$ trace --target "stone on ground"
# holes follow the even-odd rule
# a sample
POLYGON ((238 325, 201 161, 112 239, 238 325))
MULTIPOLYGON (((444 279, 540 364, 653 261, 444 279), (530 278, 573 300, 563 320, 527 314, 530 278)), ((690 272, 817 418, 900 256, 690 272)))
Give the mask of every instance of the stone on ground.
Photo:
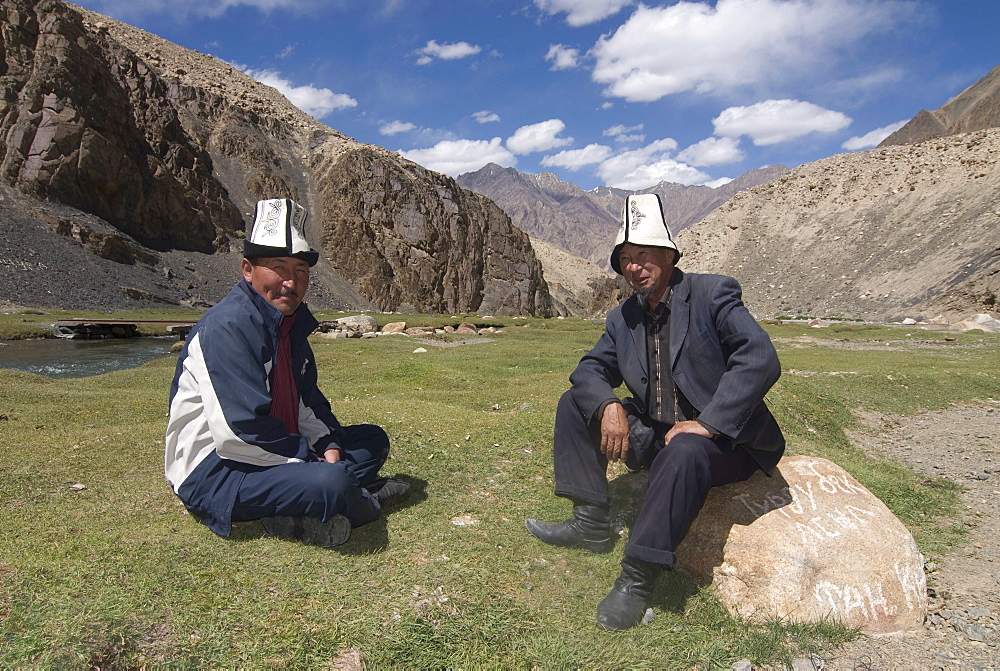
POLYGON ((830 619, 877 634, 919 628, 928 612, 924 560, 908 530, 879 499, 836 464, 816 457, 796 456, 783 458, 771 478, 759 472, 747 481, 714 489, 677 553, 678 566, 699 579, 707 580, 731 613, 760 621, 774 618, 808 622, 830 619))

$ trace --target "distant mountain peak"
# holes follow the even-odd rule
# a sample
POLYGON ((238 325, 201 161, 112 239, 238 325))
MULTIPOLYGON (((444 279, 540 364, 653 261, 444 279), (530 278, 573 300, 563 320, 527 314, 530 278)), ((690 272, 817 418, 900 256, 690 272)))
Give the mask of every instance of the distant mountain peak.
POLYGON ((785 166, 777 165, 757 168, 718 188, 663 182, 649 188, 635 191, 603 186, 586 191, 548 171, 537 174, 522 173, 513 168, 502 168, 491 162, 479 170, 461 175, 456 180, 459 184, 492 199, 509 215, 516 226, 532 236, 563 248, 605 269, 609 268, 609 257, 625 197, 632 193, 656 193, 663 197, 671 230, 676 233, 690 226, 740 191, 779 177, 788 170, 785 166))
POLYGON ((958 94, 939 109, 932 111, 922 110, 901 128, 889 135, 878 147, 917 143, 936 138, 991 128, 1000 127, 1000 64, 981 79, 958 94))

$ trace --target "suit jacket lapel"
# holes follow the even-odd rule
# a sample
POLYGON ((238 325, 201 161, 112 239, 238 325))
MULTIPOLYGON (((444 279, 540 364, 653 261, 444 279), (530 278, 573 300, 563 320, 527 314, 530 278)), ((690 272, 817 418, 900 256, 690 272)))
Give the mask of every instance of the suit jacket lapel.
MULTIPOLYGON (((630 332, 638 361, 644 375, 648 377, 648 371, 646 333, 643 317, 643 311, 637 296, 634 295, 627 300, 622 309, 622 313, 630 332)), ((620 368, 631 363, 619 361, 620 368)))
POLYGON ((672 289, 673 294, 670 307, 670 366, 673 371, 681 346, 687 334, 690 320, 690 287, 683 272, 675 268, 674 273, 678 274, 677 282, 672 289))

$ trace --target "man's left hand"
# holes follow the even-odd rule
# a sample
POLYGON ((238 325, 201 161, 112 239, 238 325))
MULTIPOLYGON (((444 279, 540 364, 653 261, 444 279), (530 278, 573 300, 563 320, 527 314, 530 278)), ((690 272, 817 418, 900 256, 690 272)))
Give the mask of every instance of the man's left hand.
POLYGON ((683 433, 690 433, 711 439, 715 436, 696 420, 687 420, 675 423, 667 433, 664 440, 667 445, 675 435, 683 433))
POLYGON ((325 451, 323 456, 324 460, 330 463, 337 463, 341 458, 340 451, 332 448, 325 451))

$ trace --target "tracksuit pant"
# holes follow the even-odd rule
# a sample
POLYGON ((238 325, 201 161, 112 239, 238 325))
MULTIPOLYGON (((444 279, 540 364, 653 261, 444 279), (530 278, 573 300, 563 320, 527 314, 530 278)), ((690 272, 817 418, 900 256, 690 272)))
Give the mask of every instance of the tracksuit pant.
POLYGON ((383 429, 375 425, 345 426, 346 436, 341 446, 344 450, 341 461, 332 464, 324 461, 294 463, 268 467, 255 467, 240 463, 239 468, 244 471, 244 477, 237 493, 231 516, 232 522, 248 521, 273 516, 312 517, 325 521, 336 515, 343 515, 349 519, 354 528, 378 518, 381 506, 364 490, 378 477, 378 473, 388 456, 389 440, 383 429))

